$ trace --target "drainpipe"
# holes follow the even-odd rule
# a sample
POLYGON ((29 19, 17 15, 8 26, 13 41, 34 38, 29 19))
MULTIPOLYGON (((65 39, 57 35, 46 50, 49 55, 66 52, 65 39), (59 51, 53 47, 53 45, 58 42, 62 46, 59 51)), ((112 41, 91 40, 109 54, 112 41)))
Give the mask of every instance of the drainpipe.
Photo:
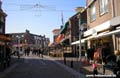
POLYGON ((111 0, 111 4, 112 12, 112 18, 116 17, 115 16, 115 11, 114 2, 115 1, 111 0))
MULTIPOLYGON (((114 2, 115 1, 111 0, 111 6, 112 10, 111 8, 112 12, 112 20, 115 16, 115 9, 114 2)), ((113 48, 114 46, 113 51, 115 52, 117 46, 116 45, 116 37, 114 33, 112 36, 113 44, 113 48)))
POLYGON ((79 47, 79 61, 81 57, 81 17, 80 19, 81 15, 78 15, 79 25, 79 42, 80 40, 79 47))

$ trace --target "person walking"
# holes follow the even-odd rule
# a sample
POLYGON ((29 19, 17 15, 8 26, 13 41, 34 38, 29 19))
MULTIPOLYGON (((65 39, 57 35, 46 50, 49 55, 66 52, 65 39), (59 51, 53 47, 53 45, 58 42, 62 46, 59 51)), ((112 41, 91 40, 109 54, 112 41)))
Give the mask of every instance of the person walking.
POLYGON ((6 48, 6 57, 7 67, 11 66, 10 65, 11 57, 11 50, 8 45, 6 48))
POLYGON ((20 58, 20 56, 19 51, 17 46, 16 51, 16 53, 18 57, 19 60, 20 58))
POLYGON ((27 49, 25 47, 24 53, 26 57, 27 55, 27 49))
POLYGON ((27 50, 27 56, 29 56, 30 51, 30 47, 28 47, 27 50))

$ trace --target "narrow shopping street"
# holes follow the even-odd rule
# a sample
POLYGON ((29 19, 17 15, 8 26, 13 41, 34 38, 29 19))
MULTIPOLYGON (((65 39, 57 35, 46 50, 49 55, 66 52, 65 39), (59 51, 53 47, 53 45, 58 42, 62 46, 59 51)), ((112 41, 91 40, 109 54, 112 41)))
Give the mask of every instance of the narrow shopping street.
POLYGON ((62 67, 60 66, 56 63, 54 62, 56 61, 49 60, 45 58, 37 57, 32 55, 28 57, 27 56, 21 57, 25 59, 24 60, 16 65, 14 68, 7 73, 5 74, 1 77, 0 78, 80 78, 73 75, 73 74, 67 71, 62 67))

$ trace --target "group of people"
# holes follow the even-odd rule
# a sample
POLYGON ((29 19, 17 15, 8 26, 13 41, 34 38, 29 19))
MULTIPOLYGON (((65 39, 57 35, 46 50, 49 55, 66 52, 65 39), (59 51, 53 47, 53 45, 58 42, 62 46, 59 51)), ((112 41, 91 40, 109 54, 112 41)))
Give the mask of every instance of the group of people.
POLYGON ((25 49, 24 54, 26 55, 24 56, 29 56, 31 52, 33 54, 31 55, 36 55, 40 57, 41 56, 42 58, 44 50, 41 48, 36 48, 30 49, 30 47, 26 48, 25 49))
POLYGON ((104 46, 100 46, 96 48, 94 47, 89 48, 87 51, 87 57, 89 61, 90 59, 90 63, 92 59, 93 61, 93 70, 94 68, 93 72, 94 74, 98 74, 97 69, 97 64, 98 62, 102 64, 103 66, 103 74, 105 74, 105 67, 104 67, 106 63, 106 57, 111 54, 112 54, 110 48, 110 46, 108 45, 102 45, 104 46))

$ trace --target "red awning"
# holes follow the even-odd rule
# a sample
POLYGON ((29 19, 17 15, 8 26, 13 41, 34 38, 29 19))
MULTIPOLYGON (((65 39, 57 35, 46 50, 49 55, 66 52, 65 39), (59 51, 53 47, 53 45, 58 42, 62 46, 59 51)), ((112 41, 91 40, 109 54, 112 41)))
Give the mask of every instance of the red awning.
POLYGON ((0 35, 0 40, 7 41, 11 41, 11 38, 6 36, 7 35, 0 35))
POLYGON ((61 34, 57 37, 56 42, 58 43, 64 38, 63 34, 61 34))

